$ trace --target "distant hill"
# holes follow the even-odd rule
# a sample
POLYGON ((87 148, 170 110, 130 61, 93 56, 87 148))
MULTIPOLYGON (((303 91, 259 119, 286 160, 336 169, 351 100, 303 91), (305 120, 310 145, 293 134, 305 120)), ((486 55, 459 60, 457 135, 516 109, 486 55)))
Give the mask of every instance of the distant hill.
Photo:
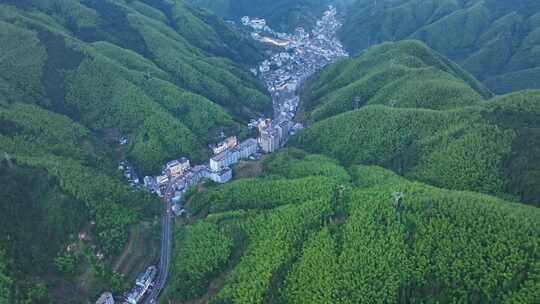
POLYGON ((347 9, 347 18, 340 35, 346 47, 353 53, 357 53, 373 45, 386 41, 394 41, 413 38, 421 40, 437 51, 454 60, 488 86, 494 93, 501 94, 518 90, 540 88, 540 2, 533 0, 518 0, 514 1, 498 0, 470 0, 464 1, 442 0, 408 0, 386 1, 358 0, 347 9))
POLYGON ((143 1, 105 0, 101 1, 71 0, 7 0, 0 3, 0 207, 0 303, 86 303, 104 289, 120 292, 130 278, 125 271, 116 271, 124 249, 130 261, 129 269, 135 273, 154 259, 152 251, 159 229, 160 200, 148 193, 130 188, 118 168, 118 160, 127 160, 134 165, 141 178, 146 174, 156 174, 164 160, 185 156, 196 162, 207 158, 207 144, 218 139, 221 131, 246 136, 245 120, 271 110, 271 101, 264 88, 246 68, 262 59, 261 50, 215 15, 189 6, 182 1, 153 0, 143 1), (129 140, 125 147, 117 141, 124 136, 129 140))
POLYGON ((477 193, 445 190, 409 181, 379 167, 355 166, 345 169, 334 160, 323 156, 311 155, 299 150, 285 150, 265 160, 263 178, 237 181, 222 187, 214 187, 192 196, 188 205, 196 220, 175 232, 175 263, 172 267, 171 280, 163 295, 165 301, 207 301, 211 303, 361 303, 374 301, 387 303, 404 302, 482 302, 533 303, 539 297, 538 288, 540 273, 538 259, 540 214, 537 208, 509 202, 477 193))
POLYGON ((231 19, 237 22, 244 16, 264 18, 273 29, 281 31, 289 31, 293 30, 298 26, 308 27, 314 24, 316 20, 320 18, 322 12, 326 9, 327 5, 332 4, 337 1, 331 0, 188 0, 191 4, 208 9, 227 19, 231 19))
POLYGON ((361 56, 343 60, 325 69, 309 81, 301 90, 302 109, 307 115, 306 119, 315 121, 325 118, 366 105, 377 104, 399 107, 434 109, 450 109, 475 104, 491 96, 490 92, 472 76, 447 58, 435 52, 421 42, 410 40, 394 43, 384 43, 371 48, 361 56))

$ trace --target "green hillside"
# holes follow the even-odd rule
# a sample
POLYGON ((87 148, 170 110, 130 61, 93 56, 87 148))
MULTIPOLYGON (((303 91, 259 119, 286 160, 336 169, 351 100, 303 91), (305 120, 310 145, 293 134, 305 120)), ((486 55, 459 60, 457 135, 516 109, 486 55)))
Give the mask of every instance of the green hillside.
POLYGON ((540 172, 540 161, 538 151, 540 136, 540 91, 530 91, 508 95, 472 106, 447 111, 407 108, 395 108, 378 105, 369 105, 357 110, 337 115, 314 124, 291 140, 291 144, 315 153, 322 153, 338 159, 344 164, 366 164, 383 166, 405 176, 438 186, 451 189, 476 191, 503 196, 510 194, 523 201, 539 206, 540 172))
POLYGON ((539 38, 540 28, 540 4, 533 0, 508 1, 504 0, 468 0, 464 1, 444 0, 407 0, 385 1, 358 0, 347 9, 347 18, 340 35, 343 42, 352 53, 357 53, 373 45, 386 41, 394 41, 413 38, 421 40, 437 51, 444 54, 481 80, 493 91, 498 94, 525 89, 540 88, 539 60, 540 42, 539 38))
POLYGON ((140 221, 151 220, 159 214, 160 202, 141 190, 130 189, 122 180, 116 168, 112 150, 99 141, 89 130, 63 115, 53 113, 35 105, 20 103, 0 103, 0 146, 2 150, 2 159, 0 163, 0 181, 3 186, 0 192, 0 229, 3 233, 0 239, 0 250, 4 251, 9 261, 7 268, 13 280, 12 295, 9 303, 52 303, 63 302, 70 298, 94 297, 101 288, 121 288, 123 282, 110 272, 110 264, 123 248, 127 241, 129 228, 140 221), (85 272, 87 280, 93 280, 86 288, 79 285, 85 272), (90 237, 84 242, 79 242, 78 235, 82 231, 90 237), (97 260, 93 257, 100 252, 104 254, 104 260, 97 260))
POLYGON ((227 19, 231 19, 237 21, 244 16, 265 18, 267 22, 273 29, 281 31, 289 31, 293 30, 298 26, 311 26, 319 18, 326 7, 330 4, 334 4, 335 0, 275 0, 271 1, 267 0, 188 0, 188 2, 200 7, 206 8, 227 19))
POLYGON ((224 187, 212 188, 191 197, 189 205, 197 220, 179 228, 175 235, 175 254, 177 261, 173 266, 170 284, 164 294, 163 303, 170 300, 217 303, 398 303, 411 302, 426 303, 475 302, 508 303, 534 303, 540 296, 538 287, 540 283, 538 209, 476 193, 445 190, 409 181, 379 167, 353 166, 347 171, 333 160, 296 150, 287 150, 265 160, 265 168, 275 168, 263 177, 252 180, 240 180, 224 187), (309 165, 315 158, 323 170, 313 169, 309 165), (298 188, 306 179, 311 181, 298 188))
POLYGON ((118 161, 126 159, 134 165, 140 175, 157 173, 163 161, 188 155, 195 163, 207 157, 207 144, 216 140, 220 132, 245 134, 244 122, 249 118, 271 110, 271 101, 264 88, 246 69, 262 58, 258 48, 216 16, 187 5, 182 1, 66 0, 0 1, 0 174, 0 303, 85 303, 96 298, 102 290, 123 291, 136 274, 156 257, 161 203, 157 198, 140 190, 129 188, 121 172, 117 170, 118 161), (118 139, 125 135, 130 143, 120 147, 118 139), (123 258, 123 251, 145 256, 123 258))
POLYGON ((466 106, 475 104, 491 96, 490 92, 473 77, 455 64, 418 41, 408 40, 395 43, 384 43, 371 48, 365 53, 360 56, 343 60, 326 68, 309 81, 304 86, 301 90, 302 109, 306 113, 309 120, 316 121, 366 105, 375 104, 381 104, 396 107, 419 108, 443 110, 466 106))
POLYGON ((134 1, 112 0, 102 1, 48 0, 44 1, 17 1, 12 5, 3 4, 0 11, 2 47, 0 90, 4 102, 22 102, 36 104, 51 111, 67 115, 92 131, 101 135, 124 134, 130 139, 128 157, 144 172, 155 171, 163 160, 183 154, 196 160, 201 159, 207 143, 214 140, 220 130, 238 131, 242 127, 235 121, 243 121, 255 114, 270 110, 270 100, 259 83, 240 67, 233 64, 233 60, 249 63, 261 59, 258 50, 249 42, 216 17, 187 6, 181 1, 134 1))
POLYGON ((302 118, 309 124, 308 128, 291 139, 290 144, 313 153, 321 153, 337 159, 347 166, 355 164, 379 165, 412 179, 416 179, 432 185, 451 189, 476 191, 506 197, 510 195, 518 200, 540 206, 540 161, 538 148, 540 141, 540 91, 523 91, 493 98, 487 90, 471 76, 445 57, 433 51, 420 42, 407 40, 394 43, 385 43, 372 47, 362 55, 341 61, 328 67, 307 82, 301 91, 302 118))

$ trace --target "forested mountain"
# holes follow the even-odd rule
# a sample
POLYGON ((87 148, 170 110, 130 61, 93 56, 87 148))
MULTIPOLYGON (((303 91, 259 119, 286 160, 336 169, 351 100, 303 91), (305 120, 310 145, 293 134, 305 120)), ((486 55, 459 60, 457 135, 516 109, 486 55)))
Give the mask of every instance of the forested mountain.
POLYGON ((63 115, 48 111, 38 106, 24 103, 1 103, 0 105, 0 146, 2 150, 2 159, 0 163, 0 182, 2 186, 0 193, 0 231, 0 248, 7 258, 6 266, 12 279, 10 303, 52 303, 63 302, 70 298, 92 296, 102 288, 122 288, 122 281, 110 271, 110 264, 126 243, 129 228, 140 221, 152 221, 160 209, 158 200, 140 190, 129 189, 116 169, 113 151, 100 142, 89 130, 63 115), (77 285, 83 277, 90 281, 87 288, 77 285), (89 236, 83 238, 86 242, 80 242, 78 236, 81 231, 89 236), (106 260, 100 260, 93 258, 101 252, 106 260))
POLYGON ((418 41, 409 40, 396 43, 384 43, 369 49, 366 53, 361 56, 343 60, 326 68, 303 87, 300 92, 302 102, 301 106, 306 115, 305 119, 316 121, 325 118, 366 105, 377 104, 400 107, 434 109, 450 109, 475 104, 487 98, 491 97, 491 93, 473 77, 445 57, 437 53, 418 41))
POLYGON ((1 93, 4 102, 20 102, 36 104, 51 111, 67 115, 94 132, 106 135, 118 133, 128 136, 130 140, 129 157, 145 172, 156 169, 157 164, 168 158, 182 154, 197 160, 207 143, 215 137, 220 129, 239 130, 239 125, 234 121, 246 119, 254 113, 269 111, 271 103, 262 86, 232 61, 253 62, 260 58, 257 49, 216 17, 187 6, 181 1, 134 1, 112 0, 102 1, 48 0, 44 1, 13 1, 12 5, 3 5, 1 9, 2 66, 1 93))
POLYGON ((352 53, 357 53, 373 45, 386 41, 394 41, 411 38, 422 40, 431 47, 454 60, 484 83, 494 92, 500 94, 523 89, 540 88, 540 2, 533 0, 466 0, 462 1, 446 0, 396 0, 390 1, 356 0, 347 10, 346 21, 341 31, 341 39, 352 53))
POLYGON ((489 93, 476 81, 448 60, 435 53, 419 42, 403 41, 373 47, 363 55, 331 66, 307 83, 302 92, 307 117, 312 124, 305 130, 291 139, 291 144, 313 153, 323 153, 339 160, 346 165, 363 164, 383 166, 407 177, 449 189, 476 191, 506 197, 511 194, 515 199, 539 206, 540 172, 540 96, 540 91, 524 91, 489 99, 489 93))
POLYGON ((246 130, 242 125, 246 119, 271 110, 271 101, 264 88, 245 68, 262 59, 260 49, 216 16, 187 5, 182 1, 155 0, 139 1, 109 0, 2 0, 0 4, 0 153, 0 303, 85 303, 105 289, 120 292, 131 277, 156 258, 152 252, 159 230, 160 201, 146 192, 129 188, 117 166, 119 160, 129 160, 141 174, 157 172, 163 161, 184 155, 197 162, 207 156, 207 144, 214 141, 222 131, 243 135, 246 130), (120 146, 117 141, 122 137, 128 138, 128 146, 120 146))
POLYGON ((171 299, 184 302, 194 299, 211 303, 378 303, 433 302, 444 303, 460 302, 477 303, 533 303, 539 298, 540 270, 538 262, 540 237, 538 209, 476 193, 445 190, 409 181, 379 167, 353 166, 347 171, 331 158, 308 154, 299 150, 287 150, 269 158, 264 162, 265 176, 251 180, 242 180, 223 187, 213 188, 191 197, 188 207, 200 220, 179 229, 175 236, 175 263, 170 284, 164 295, 164 301, 171 299))
MULTIPOLYGON (((540 303, 540 153, 540 91, 519 89, 540 87, 540 5, 532 0, 387 0, 0 0, 0 303, 88 303, 105 290, 113 292, 117 299, 142 269, 156 261, 160 251, 162 201, 139 188, 128 187, 120 165, 127 161, 143 176, 157 173, 164 161, 186 155, 195 165, 208 160, 209 146, 225 133, 248 137, 247 120, 272 114, 272 100, 263 83, 248 71, 272 52, 224 20, 248 16, 265 18, 274 29, 288 31, 300 25, 309 28, 328 4, 338 5, 345 24, 340 35, 355 56, 328 66, 302 84, 298 119, 306 127, 287 140, 287 149, 235 167, 235 176, 258 176, 221 185, 205 181, 185 193, 181 202, 187 216, 175 218, 170 273, 159 302, 207 303, 540 303)), ((294 53, 304 54, 301 46, 294 53)))

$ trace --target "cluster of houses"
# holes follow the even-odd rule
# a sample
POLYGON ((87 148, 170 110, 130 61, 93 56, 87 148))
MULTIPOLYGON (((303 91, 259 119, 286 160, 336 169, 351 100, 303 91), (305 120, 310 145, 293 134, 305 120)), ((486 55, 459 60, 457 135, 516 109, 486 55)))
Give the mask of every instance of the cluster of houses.
POLYGON ((337 16, 337 9, 330 5, 321 19, 317 21, 316 25, 310 32, 299 26, 293 33, 286 33, 276 32, 267 26, 263 19, 251 19, 247 17, 242 17, 242 24, 252 29, 252 38, 258 41, 282 47, 283 50, 274 54, 268 59, 260 63, 257 69, 251 70, 254 74, 263 78, 269 91, 273 93, 283 89, 284 85, 294 86, 293 90, 302 82, 318 70, 337 59, 348 56, 341 43, 336 37, 336 33, 342 25, 337 16))
MULTIPOLYGON (((130 290, 123 294, 121 299, 123 304, 138 304, 153 285, 157 274, 157 270, 156 266, 149 266, 145 271, 139 274, 136 280, 135 284, 130 290)), ((100 296, 96 302, 96 304, 114 304, 115 302, 113 295, 109 292, 103 292, 100 296)))
POLYGON ((264 30, 269 31, 270 29, 267 25, 265 19, 253 18, 248 17, 250 16, 245 16, 241 18, 241 21, 244 26, 248 26, 252 28, 256 31, 262 31, 264 30))
POLYGON ((183 194, 191 187, 198 184, 204 178, 211 180, 217 183, 226 183, 232 179, 232 171, 231 167, 243 159, 248 159, 259 152, 259 147, 256 139, 251 138, 239 143, 236 137, 232 136, 219 143, 212 148, 214 154, 210 159, 208 165, 201 165, 191 166, 190 161, 185 157, 168 162, 162 169, 161 175, 153 177, 148 175, 144 179, 144 185, 147 190, 161 197, 170 197, 170 202, 173 204, 172 209, 176 215, 181 215, 185 211, 178 205, 183 194))

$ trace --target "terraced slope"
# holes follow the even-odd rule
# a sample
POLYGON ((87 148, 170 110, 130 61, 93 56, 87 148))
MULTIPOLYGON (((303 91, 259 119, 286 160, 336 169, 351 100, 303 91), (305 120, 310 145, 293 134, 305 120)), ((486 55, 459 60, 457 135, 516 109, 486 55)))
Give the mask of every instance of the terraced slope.
POLYGON ((375 44, 386 41, 396 41, 404 39, 419 39, 437 51, 454 60, 484 83, 493 91, 498 94, 525 89, 540 88, 540 53, 540 4, 533 0, 518 0, 514 1, 498 0, 468 0, 464 1, 444 0, 409 0, 387 1, 358 0, 347 8, 347 19, 341 33, 341 39, 352 53, 357 53, 375 44))

